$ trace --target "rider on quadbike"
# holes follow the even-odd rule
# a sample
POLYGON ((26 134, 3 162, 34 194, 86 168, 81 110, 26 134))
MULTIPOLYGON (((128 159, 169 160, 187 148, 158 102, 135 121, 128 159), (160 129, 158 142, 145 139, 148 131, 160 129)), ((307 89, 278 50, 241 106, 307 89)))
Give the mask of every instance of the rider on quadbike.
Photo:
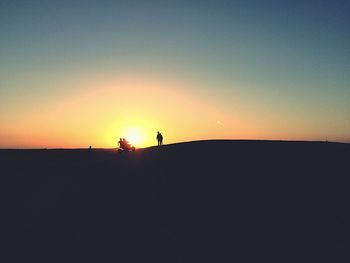
POLYGON ((120 138, 119 142, 118 140, 119 147, 118 151, 119 153, 124 152, 135 151, 135 147, 130 144, 125 138, 120 138))

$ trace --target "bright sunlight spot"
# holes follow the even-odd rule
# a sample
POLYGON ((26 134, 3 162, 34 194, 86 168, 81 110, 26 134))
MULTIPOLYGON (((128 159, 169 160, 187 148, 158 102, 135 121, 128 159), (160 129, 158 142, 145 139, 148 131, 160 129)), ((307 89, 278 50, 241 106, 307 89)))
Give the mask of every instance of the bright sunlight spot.
POLYGON ((130 127, 125 130, 124 135, 125 139, 127 140, 133 145, 137 147, 143 144, 145 139, 145 132, 140 128, 134 127, 130 127))

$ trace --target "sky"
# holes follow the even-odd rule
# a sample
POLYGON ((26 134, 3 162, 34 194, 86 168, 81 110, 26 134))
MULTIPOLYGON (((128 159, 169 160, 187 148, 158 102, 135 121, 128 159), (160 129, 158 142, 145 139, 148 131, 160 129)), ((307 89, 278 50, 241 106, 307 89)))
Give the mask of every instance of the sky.
POLYGON ((180 1, 153 0, 143 1, 64 0, 56 1, 30 1, 0 0, 0 148, 41 148, 116 147, 119 137, 125 137, 140 147, 156 145, 156 132, 160 131, 164 137, 164 143, 209 139, 236 139, 313 140, 350 142, 350 1, 233 1, 180 1))

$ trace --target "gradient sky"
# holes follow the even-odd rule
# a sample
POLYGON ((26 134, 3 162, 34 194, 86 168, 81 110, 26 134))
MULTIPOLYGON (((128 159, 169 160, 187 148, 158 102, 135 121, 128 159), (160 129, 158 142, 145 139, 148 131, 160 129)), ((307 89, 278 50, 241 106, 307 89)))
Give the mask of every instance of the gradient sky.
POLYGON ((32 1, 0 0, 0 148, 63 147, 114 147, 118 138, 136 132, 142 139, 138 146, 155 145, 156 130, 162 131, 166 143, 202 139, 270 139, 350 141, 350 1, 190 1, 118 1, 88 0, 32 1))

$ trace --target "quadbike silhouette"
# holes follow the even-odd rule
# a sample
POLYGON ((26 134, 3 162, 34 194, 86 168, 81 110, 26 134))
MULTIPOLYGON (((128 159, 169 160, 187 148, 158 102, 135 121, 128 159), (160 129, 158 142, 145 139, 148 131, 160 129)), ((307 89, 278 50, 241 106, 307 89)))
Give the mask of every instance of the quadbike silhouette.
POLYGON ((128 143, 122 143, 124 144, 120 145, 117 151, 119 152, 117 153, 121 153, 134 152, 136 148, 130 144, 128 143))

